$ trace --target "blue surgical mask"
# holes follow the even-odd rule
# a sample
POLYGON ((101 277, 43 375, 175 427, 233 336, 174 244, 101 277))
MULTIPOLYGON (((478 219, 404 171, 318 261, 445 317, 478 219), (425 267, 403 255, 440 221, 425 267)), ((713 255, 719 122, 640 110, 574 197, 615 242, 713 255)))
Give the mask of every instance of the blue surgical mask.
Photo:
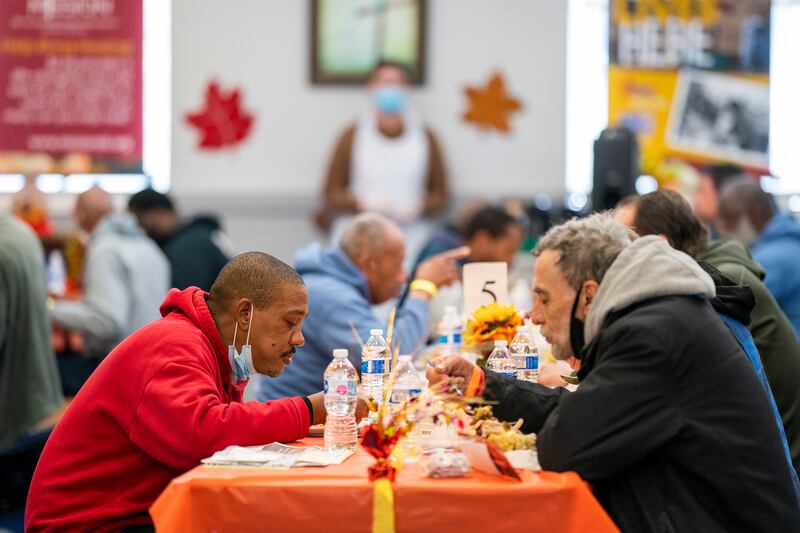
POLYGON ((389 115, 397 115, 403 111, 407 102, 407 94, 404 88, 397 86, 383 86, 375 89, 375 102, 377 107, 380 111, 389 115))
POLYGON ((231 381, 234 385, 249 378, 249 376, 256 373, 253 363, 251 345, 249 345, 249 337, 252 323, 253 311, 251 308, 251 314, 248 326, 247 337, 240 354, 235 347, 238 330, 238 320, 236 324, 233 341, 233 344, 228 346, 228 356, 232 371, 231 381))

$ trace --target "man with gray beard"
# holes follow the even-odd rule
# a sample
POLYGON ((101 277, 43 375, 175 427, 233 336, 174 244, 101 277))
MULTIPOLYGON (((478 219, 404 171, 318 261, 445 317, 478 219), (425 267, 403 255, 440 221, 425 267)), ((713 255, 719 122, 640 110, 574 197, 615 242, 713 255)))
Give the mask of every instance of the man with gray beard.
POLYGON ((622 531, 793 531, 800 522, 800 508, 769 401, 744 352, 708 302, 715 294, 715 284, 696 262, 655 235, 638 239, 605 212, 552 228, 537 244, 532 318, 552 346, 554 357, 563 360, 575 357, 581 362, 579 389, 573 392, 520 381, 482 370, 457 357, 445 358, 427 372, 431 384, 450 378, 467 387, 466 395, 479 394, 497 402, 493 412, 502 420, 524 419, 523 432, 537 432, 539 460, 544 470, 575 471, 594 486, 595 495, 622 531))

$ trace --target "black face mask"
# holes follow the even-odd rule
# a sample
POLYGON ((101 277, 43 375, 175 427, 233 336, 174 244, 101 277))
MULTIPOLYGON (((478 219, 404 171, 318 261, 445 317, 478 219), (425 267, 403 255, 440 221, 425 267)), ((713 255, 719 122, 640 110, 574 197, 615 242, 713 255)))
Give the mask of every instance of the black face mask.
POLYGON ((582 290, 582 286, 576 296, 572 309, 570 317, 570 342, 574 357, 580 360, 581 358, 581 353, 585 345, 584 330, 584 321, 577 319, 575 314, 577 309, 582 290))

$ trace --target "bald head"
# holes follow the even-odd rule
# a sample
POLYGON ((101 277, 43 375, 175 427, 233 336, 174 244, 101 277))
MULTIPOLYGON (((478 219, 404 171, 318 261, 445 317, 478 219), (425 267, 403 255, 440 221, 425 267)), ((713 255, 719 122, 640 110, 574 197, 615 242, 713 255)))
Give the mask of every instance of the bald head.
POLYGON ((355 217, 346 228, 340 240, 339 245, 345 253, 354 263, 358 263, 360 259, 367 257, 376 257, 389 249, 393 249, 404 246, 404 238, 401 230, 396 224, 384 216, 374 213, 364 213, 355 217))
POLYGON ((338 245, 361 272, 366 280, 372 303, 377 304, 385 302, 398 294, 400 287, 407 281, 407 275, 402 265, 405 254, 405 243, 403 233, 395 223, 380 215, 373 213, 365 213, 355 217, 345 230, 338 245))
POLYGON ((748 221, 756 231, 760 232, 775 215, 775 205, 772 196, 766 192, 756 183, 749 179, 734 180, 723 187, 720 196, 719 216, 720 230, 733 229, 743 220, 748 221))
POLYGON ((95 186, 78 196, 74 210, 74 216, 79 226, 85 231, 89 232, 93 231, 101 219, 113 211, 113 204, 110 194, 99 187, 95 186))
POLYGON ((256 308, 263 309, 280 300, 286 287, 300 287, 304 289, 304 283, 301 276, 290 266, 276 258, 268 254, 260 252, 248 252, 239 255, 230 260, 220 272, 210 290, 208 301, 209 308, 214 315, 225 310, 232 304, 243 298, 251 300, 256 308))

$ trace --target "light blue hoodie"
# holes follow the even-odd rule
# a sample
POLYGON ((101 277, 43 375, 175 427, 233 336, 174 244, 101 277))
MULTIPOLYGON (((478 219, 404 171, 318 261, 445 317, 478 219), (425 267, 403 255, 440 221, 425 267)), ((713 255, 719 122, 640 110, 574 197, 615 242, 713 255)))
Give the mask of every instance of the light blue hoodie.
MULTIPOLYGON (((362 273, 340 248, 325 250, 318 244, 313 244, 297 252, 294 261, 294 267, 303 277, 309 296, 309 313, 302 326, 305 345, 298 348, 292 362, 278 378, 262 378, 258 383, 257 398, 262 401, 301 395, 305 396, 321 391, 323 387, 323 374, 332 357, 332 350, 336 348, 347 348, 355 368, 360 369, 361 354, 358 342, 353 337, 350 324, 355 325, 363 341, 368 338, 370 329, 387 327, 373 315, 367 282, 362 273)), ((429 310, 428 301, 409 297, 397 313, 395 323, 395 338, 400 344, 401 353, 411 353, 425 341, 427 319, 429 310)))
POLYGON ((792 324, 799 339, 800 337, 800 224, 785 215, 777 214, 767 225, 751 248, 752 257, 767 271, 764 282, 792 324))

